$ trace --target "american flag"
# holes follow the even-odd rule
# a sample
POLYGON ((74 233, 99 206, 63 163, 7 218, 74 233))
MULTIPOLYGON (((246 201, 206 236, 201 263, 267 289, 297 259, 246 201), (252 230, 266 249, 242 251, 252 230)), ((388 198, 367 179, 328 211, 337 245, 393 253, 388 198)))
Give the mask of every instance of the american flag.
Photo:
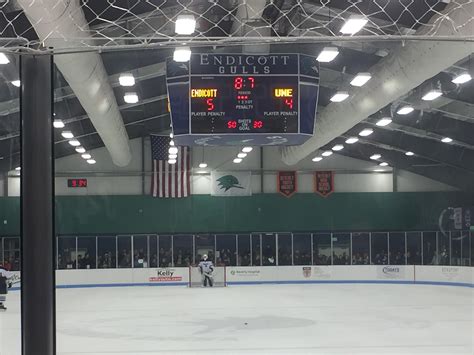
POLYGON ((170 145, 169 145, 171 138, 168 136, 157 136, 151 135, 151 144, 153 165, 152 184, 151 192, 154 197, 167 198, 176 198, 187 197, 190 193, 190 148, 186 146, 178 146, 177 160, 176 164, 168 164, 168 158, 170 145))

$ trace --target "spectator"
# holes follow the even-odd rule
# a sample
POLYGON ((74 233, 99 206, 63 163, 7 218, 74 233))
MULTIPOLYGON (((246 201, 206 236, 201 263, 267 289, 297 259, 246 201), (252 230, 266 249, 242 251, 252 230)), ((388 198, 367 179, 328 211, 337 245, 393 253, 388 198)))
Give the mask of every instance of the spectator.
POLYGON ((8 259, 5 259, 3 264, 0 266, 4 266, 3 267, 6 271, 10 271, 11 269, 11 265, 8 259))

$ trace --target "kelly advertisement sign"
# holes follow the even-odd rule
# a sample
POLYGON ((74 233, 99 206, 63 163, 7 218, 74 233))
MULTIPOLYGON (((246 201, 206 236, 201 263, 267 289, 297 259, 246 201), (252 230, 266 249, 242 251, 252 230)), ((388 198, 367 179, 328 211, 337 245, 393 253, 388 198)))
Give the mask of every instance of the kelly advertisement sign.
POLYGON ((323 197, 327 197, 328 196, 332 193, 334 192, 334 172, 330 171, 316 171, 315 174, 314 182, 315 186, 315 192, 323 197))
POLYGON ((296 171, 279 171, 278 174, 277 178, 278 190, 281 194, 288 198, 292 196, 293 194, 297 192, 297 178, 296 171))

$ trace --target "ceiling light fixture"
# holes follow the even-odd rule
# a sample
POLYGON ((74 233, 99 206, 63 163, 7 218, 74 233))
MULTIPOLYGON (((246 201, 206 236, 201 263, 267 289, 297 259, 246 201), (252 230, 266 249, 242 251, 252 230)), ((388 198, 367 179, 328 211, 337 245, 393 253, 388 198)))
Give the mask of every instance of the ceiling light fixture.
POLYGON ((373 133, 373 129, 369 128, 363 130, 358 134, 361 136, 365 137, 371 135, 373 133))
POLYGON ((179 15, 177 18, 175 25, 175 33, 181 35, 189 35, 193 33, 194 33, 196 25, 196 21, 193 15, 179 15))
POLYGON ((371 78, 371 74, 369 73, 365 73, 358 73, 350 83, 352 86, 361 87, 367 83, 371 78))
POLYGON ((392 119, 387 117, 386 117, 384 118, 383 118, 376 122, 376 125, 382 127, 389 125, 392 121, 392 119))
POLYGON ((347 144, 352 144, 356 143, 359 139, 356 137, 352 137, 348 138, 345 142, 347 144))
POLYGON ((414 108, 411 106, 404 106, 398 110, 397 113, 397 114, 402 115, 406 115, 414 111, 414 108))
POLYGON ((0 53, 0 64, 2 64, 2 65, 10 63, 10 61, 7 56, 3 53, 0 53))
POLYGON ((242 159, 240 158, 235 158, 233 161, 233 163, 238 164, 242 162, 242 159))
POLYGON ((446 137, 440 140, 444 143, 450 143, 454 140, 449 137, 446 137))
POLYGON ((338 144, 332 147, 333 152, 334 151, 342 151, 340 150, 344 149, 344 146, 342 144, 338 144))
POLYGON ((385 162, 382 162, 378 165, 384 167, 385 167, 389 165, 389 164, 385 162))
POLYGON ((252 147, 244 147, 242 150, 242 152, 247 153, 251 152, 253 149, 252 147))
POLYGON ((452 83, 459 84, 463 84, 468 82, 473 79, 472 78, 470 74, 466 73, 463 73, 455 77, 452 81, 452 83))
POLYGON ((12 83, 11 84, 15 86, 16 87, 20 87, 21 85, 21 81, 19 80, 14 80, 10 82, 12 83))
POLYGON ((133 92, 127 92, 126 94, 125 92, 124 99, 125 103, 129 104, 133 104, 138 102, 139 100, 137 93, 133 92))
POLYGON ((21 167, 16 167, 15 169, 16 171, 20 171, 21 169, 21 167))
POLYGON ((336 58, 339 53, 339 51, 337 47, 325 47, 319 54, 317 58, 317 61, 322 62, 330 62, 336 58))
POLYGON ((324 159, 322 158, 324 157, 321 157, 317 156, 319 157, 315 157, 311 160, 314 162, 319 162, 324 159))
POLYGON ((375 169, 372 171, 377 172, 383 172, 386 170, 382 169, 375 169))
POLYGON ((427 101, 432 101, 441 96, 442 94, 443 93, 439 90, 431 90, 422 97, 422 100, 427 101))
POLYGON ((178 154, 178 148, 173 146, 169 148, 168 153, 171 154, 178 154))
POLYGON ((66 139, 70 139, 74 138, 74 136, 72 132, 70 131, 64 131, 61 133, 62 137, 64 137, 66 139))
POLYGON ((122 86, 126 87, 130 87, 135 85, 135 79, 133 74, 131 73, 121 73, 119 77, 119 84, 122 86))
POLYGON ((65 125, 61 119, 55 119, 53 122, 53 127, 59 129, 64 128, 65 126, 65 125))
POLYGON ((412 156, 415 154, 413 152, 409 151, 404 154, 407 156, 412 156))
POLYGON ((208 166, 207 163, 202 162, 202 163, 199 164, 199 168, 206 168, 208 166))
POLYGON ((247 155, 247 153, 242 153, 244 152, 240 153, 237 155, 237 157, 242 159, 246 157, 247 155))
POLYGON ((170 140, 169 145, 171 146, 175 146, 175 142, 172 140, 170 140))
POLYGON ((86 149, 84 147, 80 146, 79 146, 75 148, 75 151, 80 154, 82 154, 86 152, 86 149))
POLYGON ((77 147, 81 145, 81 143, 76 139, 71 139, 73 140, 69 140, 69 144, 72 146, 77 147))
POLYGON ((188 62, 190 59, 191 55, 191 51, 189 47, 181 47, 175 49, 173 55, 173 60, 177 62, 188 62))
POLYGON ((173 159, 177 159, 177 154, 169 154, 168 158, 172 160, 173 159))
POLYGON ((177 160, 175 159, 169 159, 168 162, 168 164, 172 165, 176 164, 177 160))
POLYGON ((381 155, 379 154, 372 154, 374 155, 370 156, 370 159, 373 160, 377 160, 381 158, 381 155))
POLYGON ((363 16, 357 15, 352 15, 354 16, 350 16, 340 30, 340 33, 353 35, 358 32, 367 24, 368 20, 363 16))
POLYGON ((96 160, 92 159, 88 159, 87 162, 87 163, 91 165, 96 164, 96 160))
POLYGON ((322 153, 322 156, 325 157, 331 156, 333 153, 332 151, 326 151, 322 153))
POLYGON ((86 160, 89 159, 91 159, 92 156, 88 153, 84 153, 86 154, 82 154, 81 157, 86 160))
POLYGON ((339 91, 331 97, 330 101, 335 102, 341 102, 345 100, 349 97, 349 95, 347 91, 339 91))

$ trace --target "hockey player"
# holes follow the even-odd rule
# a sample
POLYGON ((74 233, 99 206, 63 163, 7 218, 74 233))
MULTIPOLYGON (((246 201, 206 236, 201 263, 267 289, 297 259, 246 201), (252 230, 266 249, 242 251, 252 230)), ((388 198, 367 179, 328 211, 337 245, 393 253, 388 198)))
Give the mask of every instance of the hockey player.
POLYGON ((5 300, 6 302, 6 296, 8 292, 8 288, 12 288, 12 283, 8 280, 12 278, 13 274, 5 269, 0 265, 0 311, 6 311, 7 309, 4 305, 5 300))
POLYGON ((214 267, 212 261, 208 260, 208 256, 207 255, 203 255, 203 257, 198 266, 199 266, 200 271, 202 276, 203 287, 207 287, 208 283, 210 287, 213 287, 213 275, 214 267))

